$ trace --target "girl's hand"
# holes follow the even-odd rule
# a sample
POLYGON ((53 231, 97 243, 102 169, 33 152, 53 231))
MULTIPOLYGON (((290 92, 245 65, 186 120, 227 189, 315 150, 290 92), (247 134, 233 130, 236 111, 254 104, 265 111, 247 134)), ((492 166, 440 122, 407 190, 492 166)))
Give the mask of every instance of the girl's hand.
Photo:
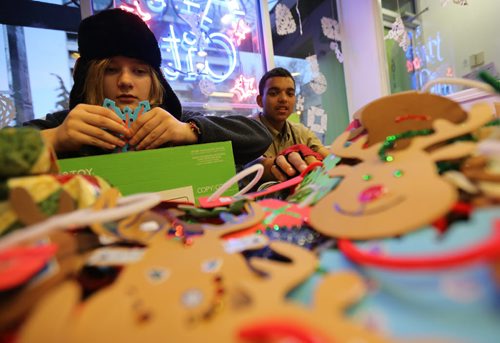
POLYGON ((87 145, 95 146, 104 149, 112 150, 117 146, 122 147, 127 143, 114 134, 122 135, 126 140, 130 135, 130 130, 125 126, 121 120, 112 110, 99 106, 83 104, 79 104, 69 112, 65 120, 60 126, 52 129, 43 130, 42 133, 52 145, 56 152, 73 151, 79 150, 82 146, 87 145))
POLYGON ((154 149, 168 143, 172 145, 183 145, 196 143, 198 138, 191 128, 189 124, 180 121, 160 107, 156 107, 151 110, 141 115, 133 124, 131 128, 133 135, 128 144, 136 145, 136 150, 154 149))

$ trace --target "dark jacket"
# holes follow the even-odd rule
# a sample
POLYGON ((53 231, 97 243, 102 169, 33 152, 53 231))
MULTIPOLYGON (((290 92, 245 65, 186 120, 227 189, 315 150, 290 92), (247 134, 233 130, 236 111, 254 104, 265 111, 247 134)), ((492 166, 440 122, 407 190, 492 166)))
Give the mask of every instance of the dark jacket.
MULTIPOLYGON (((183 111, 179 119, 180 121, 185 122, 189 120, 194 121, 200 129, 199 143, 206 143, 226 141, 231 141, 235 163, 238 165, 242 165, 255 159, 263 154, 271 143, 272 139, 267 129, 262 125, 256 121, 246 117, 234 115, 222 117, 212 116, 205 116, 195 112, 183 111)), ((46 119, 36 119, 23 123, 23 125, 36 127, 42 130, 57 127, 63 122, 70 110, 65 110, 46 115, 46 119)), ((95 147, 86 147, 77 152, 65 153, 58 154, 58 158, 64 158, 102 154, 107 152, 95 147)))

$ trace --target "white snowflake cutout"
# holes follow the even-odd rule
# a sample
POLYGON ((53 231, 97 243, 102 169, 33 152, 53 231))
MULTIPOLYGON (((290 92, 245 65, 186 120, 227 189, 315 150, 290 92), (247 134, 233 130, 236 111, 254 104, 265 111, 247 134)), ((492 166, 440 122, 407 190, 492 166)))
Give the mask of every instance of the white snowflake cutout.
POLYGON ((198 85, 201 92, 203 94, 206 96, 208 96, 214 92, 215 90, 215 84, 211 81, 207 79, 201 79, 198 85))
POLYGON ((322 134, 326 132, 327 124, 327 117, 326 113, 321 107, 311 106, 307 112, 307 126, 314 132, 322 134))
POLYGON ((311 79, 310 85, 312 89, 315 93, 319 95, 324 93, 326 91, 327 87, 327 82, 326 78, 323 73, 318 73, 316 77, 312 80, 311 79))
POLYGON ((343 63, 343 55, 340 49, 338 42, 334 42, 336 41, 330 43, 330 49, 334 51, 336 55, 336 57, 339 62, 339 63, 343 63))
POLYGON ((287 6, 282 4, 277 4, 275 13, 276 21, 276 26, 278 35, 284 35, 292 33, 296 31, 296 24, 294 19, 290 10, 287 6))
POLYGON ((341 41, 340 27, 338 22, 332 18, 326 17, 322 17, 321 20, 321 24, 323 33, 327 38, 338 41, 341 41))
POLYGON ((305 99, 302 95, 298 95, 296 101, 296 111, 301 111, 301 113, 304 109, 304 103, 305 99))
POLYGON ((12 100, 12 99, 5 95, 0 94, 0 129, 9 125, 14 121, 16 114, 16 112, 14 104, 12 100))
POLYGON ((306 59, 309 63, 311 68, 312 73, 315 74, 320 72, 319 65, 317 60, 317 56, 315 55, 310 56, 306 57, 306 59))
POLYGON ((401 16, 397 16, 394 23, 392 25, 391 29, 385 37, 384 35, 384 40, 391 39, 395 40, 404 51, 406 51, 408 47, 409 41, 408 37, 408 33, 407 33, 403 22, 401 16))

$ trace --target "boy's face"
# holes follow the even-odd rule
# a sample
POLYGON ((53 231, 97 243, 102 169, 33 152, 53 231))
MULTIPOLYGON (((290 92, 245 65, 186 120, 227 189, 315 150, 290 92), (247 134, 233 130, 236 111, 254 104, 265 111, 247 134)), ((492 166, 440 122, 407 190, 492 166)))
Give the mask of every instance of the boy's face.
POLYGON ((122 109, 127 106, 133 109, 137 107, 139 102, 145 100, 149 100, 150 91, 152 86, 152 79, 149 65, 146 64, 139 60, 126 57, 119 56, 112 58, 110 63, 106 69, 104 75, 104 96, 114 101, 119 108, 122 109))
POLYGON ((273 124, 279 124, 285 122, 294 109, 296 99, 294 82, 292 78, 278 76, 280 77, 273 77, 266 80, 263 94, 257 96, 257 104, 263 108, 263 115, 267 120, 273 124))

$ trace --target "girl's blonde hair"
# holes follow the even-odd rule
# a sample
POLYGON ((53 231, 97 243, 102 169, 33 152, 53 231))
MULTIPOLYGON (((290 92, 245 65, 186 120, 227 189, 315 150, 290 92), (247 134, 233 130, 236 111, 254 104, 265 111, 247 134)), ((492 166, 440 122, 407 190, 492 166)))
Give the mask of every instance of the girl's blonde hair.
MULTIPOLYGON (((84 102, 88 104, 97 105, 102 105, 104 101, 104 75, 106 70, 112 59, 106 58, 107 59, 95 60, 89 62, 88 72, 86 77, 83 91, 84 93, 84 102)), ((161 106, 165 92, 157 73, 151 66, 147 65, 148 71, 152 79, 151 88, 149 94, 149 100, 151 107, 161 106)))

